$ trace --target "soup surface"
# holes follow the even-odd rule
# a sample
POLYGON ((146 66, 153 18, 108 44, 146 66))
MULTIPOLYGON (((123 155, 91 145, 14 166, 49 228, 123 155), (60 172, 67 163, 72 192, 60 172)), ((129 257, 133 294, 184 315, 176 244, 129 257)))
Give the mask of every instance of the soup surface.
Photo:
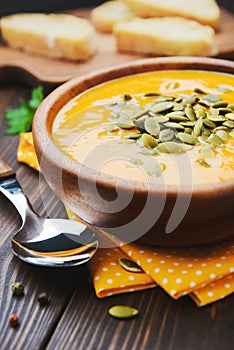
POLYGON ((212 183, 234 179, 234 76, 220 73, 199 71, 161 71, 133 75, 110 81, 99 85, 80 94, 67 104, 58 114, 53 124, 53 138, 56 145, 68 156, 77 162, 82 163, 91 168, 120 178, 170 184, 195 184, 212 183))

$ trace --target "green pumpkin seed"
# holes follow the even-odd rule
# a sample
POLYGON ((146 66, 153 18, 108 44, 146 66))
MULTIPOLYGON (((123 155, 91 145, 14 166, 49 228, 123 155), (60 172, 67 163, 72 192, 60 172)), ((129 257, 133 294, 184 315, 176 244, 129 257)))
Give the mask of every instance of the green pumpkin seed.
POLYGON ((195 137, 199 136, 202 130, 203 123, 203 119, 201 116, 195 123, 193 133, 195 137))
POLYGON ((184 153, 191 149, 191 148, 186 147, 187 145, 171 141, 166 142, 162 143, 161 143, 157 146, 157 150, 161 153, 178 154, 184 153))
POLYGON ((226 118, 232 121, 234 121, 234 113, 227 113, 225 116, 226 118))
POLYGON ((163 168, 161 164, 162 163, 157 163, 153 168, 153 169, 148 170, 147 174, 148 172, 148 176, 149 175, 153 177, 158 177, 162 174, 163 170, 163 168))
POLYGON ((163 115, 152 113, 154 112, 149 112, 149 115, 152 115, 153 114, 157 116, 154 118, 158 118, 156 119, 158 123, 164 123, 170 120, 169 119, 169 118, 163 115))
POLYGON ((104 131, 108 133, 111 132, 116 131, 118 128, 116 124, 111 124, 113 125, 108 125, 107 128, 106 126, 104 130, 106 130, 104 131))
POLYGON ((184 122, 180 122, 180 126, 181 125, 185 127, 192 127, 193 128, 195 124, 196 123, 191 121, 188 121, 184 122))
POLYGON ((230 120, 225 120, 227 121, 223 122, 223 125, 231 129, 234 128, 234 121, 230 120))
POLYGON ((215 134, 213 134, 209 136, 207 140, 207 142, 211 144, 215 147, 217 147, 223 144, 223 140, 218 136, 215 134))
POLYGON ((203 146, 201 150, 201 154, 202 158, 207 159, 214 159, 215 157, 215 152, 213 146, 209 144, 207 144, 203 146))
POLYGON ((203 124, 208 127, 213 129, 214 127, 215 129, 216 125, 214 122, 207 118, 206 117, 203 121, 203 124))
POLYGON ((182 121, 186 121, 189 119, 185 116, 184 112, 180 111, 172 111, 174 112, 167 113, 166 116, 167 117, 171 120, 169 121, 175 121, 175 122, 179 121, 177 122, 182 121))
POLYGON ((148 134, 144 133, 143 132, 141 139, 145 147, 151 149, 155 148, 158 144, 158 141, 152 136, 148 134))
POLYGON ((224 143, 228 141, 229 137, 227 132, 223 130, 218 130, 216 133, 216 134, 224 143))
POLYGON ((163 124, 165 125, 163 126, 169 127, 167 128, 172 128, 178 130, 184 130, 184 126, 178 123, 174 122, 167 122, 163 124))
POLYGON ((196 102, 198 98, 197 95, 193 95, 191 96, 190 96, 183 98, 182 103, 183 106, 187 106, 188 104, 192 105, 196 102))
POLYGON ((233 111, 229 108, 225 107, 220 107, 222 108, 218 108, 219 114, 224 115, 228 113, 231 113, 233 111))
POLYGON ((160 96, 160 93, 156 92, 148 92, 144 94, 144 97, 151 97, 160 96))
POLYGON ((160 102, 162 103, 158 103, 153 106, 151 107, 153 108, 151 108, 153 112, 164 112, 169 110, 173 108, 173 103, 171 102, 160 102))
POLYGON ((137 315, 138 314, 138 310, 134 308, 128 306, 122 305, 115 305, 117 306, 112 306, 109 310, 109 314, 113 317, 121 319, 126 319, 131 318, 137 315))
POLYGON ((209 137, 203 134, 199 136, 198 137, 198 142, 201 144, 207 144, 207 139, 209 137))
POLYGON ((150 117, 146 119, 144 123, 144 127, 146 131, 150 134, 154 136, 158 136, 158 135, 160 131, 160 126, 156 118, 152 117, 150 117))
POLYGON ((228 102, 224 101, 218 101, 214 103, 213 103, 212 107, 214 108, 227 107, 228 106, 228 102))
POLYGON ((201 158, 199 158, 195 161, 198 163, 202 166, 206 168, 210 168, 212 166, 206 162, 205 159, 201 158))
POLYGON ((145 128, 144 124, 147 117, 148 119, 148 116, 146 115, 144 115, 138 118, 133 121, 134 124, 137 129, 138 130, 142 133, 145 132, 145 128))
POLYGON ((197 143, 197 138, 194 136, 187 133, 181 132, 180 131, 177 135, 178 138, 183 142, 187 144, 194 145, 197 143))
POLYGON ((180 85, 178 82, 174 81, 170 82, 166 85, 166 87, 168 90, 173 90, 179 87, 180 85))
POLYGON ((184 132, 184 133, 191 134, 192 134, 193 129, 188 127, 185 127, 184 132))
POLYGON ((230 92, 233 91, 229 88, 222 86, 218 86, 215 90, 218 92, 223 93, 230 92))
POLYGON ((125 93, 123 97, 125 101, 129 101, 133 98, 132 97, 130 94, 126 93, 125 93))
POLYGON ((170 141, 174 138, 175 134, 173 130, 171 129, 163 129, 165 130, 161 130, 159 134, 159 139, 161 142, 165 142, 170 141))
POLYGON ((204 136, 209 136, 211 132, 210 129, 209 129, 203 125, 202 128, 202 134, 206 135, 204 136))
POLYGON ((141 137, 141 133, 137 132, 130 132, 125 135, 124 136, 125 139, 137 139, 141 137))
POLYGON ((221 125, 213 129, 213 132, 215 132, 219 130, 223 130, 227 132, 229 132, 229 128, 223 125, 221 125))
POLYGON ((173 106, 172 111, 183 111, 184 110, 184 106, 182 104, 175 102, 173 102, 173 106))
POLYGON ((186 107, 185 109, 185 113, 187 117, 188 117, 190 121, 195 121, 196 119, 196 114, 193 108, 191 107, 186 107))
POLYGON ((121 121, 123 122, 118 122, 117 125, 119 128, 124 129, 130 129, 134 127, 135 125, 134 126, 133 122, 127 121, 121 121))
POLYGON ((206 105, 212 105, 217 102, 220 101, 222 101, 222 98, 219 96, 215 94, 208 94, 204 96, 203 96, 200 101, 200 102, 205 104, 206 105))
POLYGON ((201 94, 207 94, 205 93, 207 92, 202 89, 198 87, 196 87, 195 89, 194 87, 194 92, 201 94))
POLYGON ((202 118, 205 119, 206 117, 206 112, 203 108, 199 108, 195 111, 196 117, 196 119, 202 118))
MULTIPOLYGON (((135 263, 134 261, 124 258, 119 258, 118 261, 121 267, 128 271, 133 272, 143 272, 143 271, 140 266, 135 263)), ((143 163, 142 160, 141 163, 143 163)), ((138 162, 137 164, 139 164, 138 162)))
POLYGON ((234 110, 234 103, 230 104, 229 103, 227 107, 231 109, 232 110, 234 110))

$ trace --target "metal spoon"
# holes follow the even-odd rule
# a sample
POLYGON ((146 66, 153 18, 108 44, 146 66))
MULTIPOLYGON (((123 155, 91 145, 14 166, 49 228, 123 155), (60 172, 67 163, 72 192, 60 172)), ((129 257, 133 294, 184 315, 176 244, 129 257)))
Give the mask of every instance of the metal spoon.
POLYGON ((0 191, 15 207, 19 214, 22 222, 20 227, 16 232, 12 242, 12 247, 15 255, 22 260, 35 265, 55 267, 68 267, 80 265, 90 260, 97 250, 98 244, 95 234, 86 226, 79 222, 66 219, 50 219, 40 217, 34 210, 28 199, 23 192, 19 184, 11 167, 5 163, 0 156, 0 191))

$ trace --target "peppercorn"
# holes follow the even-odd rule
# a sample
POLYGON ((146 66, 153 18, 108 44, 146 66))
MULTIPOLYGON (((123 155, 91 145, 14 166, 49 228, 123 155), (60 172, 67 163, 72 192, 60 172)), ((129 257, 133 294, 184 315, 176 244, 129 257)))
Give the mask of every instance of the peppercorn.
POLYGON ((12 314, 9 318, 9 323, 12 327, 16 327, 18 324, 18 320, 19 322, 18 316, 16 314, 12 314))
POLYGON ((40 305, 45 306, 43 305, 47 305, 49 304, 49 300, 48 295, 44 292, 43 292, 39 294, 37 299, 40 304, 40 305))
POLYGON ((11 291, 12 289, 13 294, 19 296, 24 294, 24 286, 19 282, 14 283, 11 287, 11 291))

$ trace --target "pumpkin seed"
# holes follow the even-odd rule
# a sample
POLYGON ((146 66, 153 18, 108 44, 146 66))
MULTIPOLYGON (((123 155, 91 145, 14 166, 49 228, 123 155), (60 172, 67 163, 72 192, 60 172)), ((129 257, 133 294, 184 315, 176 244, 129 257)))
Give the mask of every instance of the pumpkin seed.
POLYGON ((219 96, 215 94, 208 94, 204 96, 200 99, 200 102, 205 104, 206 105, 212 105, 217 102, 220 101, 222 101, 222 98, 219 96))
POLYGON ((143 132, 141 139, 145 147, 151 149, 155 148, 158 144, 158 141, 152 136, 148 134, 144 133, 143 132))
POLYGON ((198 138, 198 142, 201 144, 207 144, 207 139, 209 137, 203 134, 201 135, 199 135, 198 138))
POLYGON ((119 128, 126 129, 130 129, 134 127, 135 126, 133 122, 129 121, 121 121, 123 122, 118 122, 117 125, 119 128))
POLYGON ((206 158, 210 159, 214 159, 215 157, 215 152, 213 146, 211 144, 207 144, 203 146, 201 150, 201 155, 203 159, 207 159, 206 158))
POLYGON ((164 153, 177 154, 185 153, 187 151, 191 149, 191 148, 186 147, 187 145, 171 141, 167 141, 169 142, 166 142, 158 144, 157 149, 160 153, 164 153))
POLYGON ((222 93, 231 92, 232 90, 231 89, 224 86, 218 86, 215 90, 218 92, 222 93))
POLYGON ((234 113, 227 113, 225 116, 226 118, 232 121, 234 121, 234 113))
POLYGON ((186 127, 185 126, 184 133, 191 134, 192 134, 192 130, 193 132, 192 128, 186 127))
POLYGON ((214 122, 207 118, 206 117, 203 121, 203 124, 210 128, 212 128, 212 129, 216 127, 216 124, 214 122))
POLYGON ((161 164, 162 163, 158 163, 153 167, 154 168, 147 171, 148 175, 155 177, 159 177, 162 173, 163 172, 163 168, 161 164))
POLYGON ((145 131, 145 127, 144 124, 147 117, 147 115, 144 115, 138 118, 133 121, 134 124, 137 129, 138 130, 142 133, 146 132, 145 131))
POLYGON ((214 108, 227 107, 228 106, 228 102, 227 102, 223 100, 224 101, 218 101, 214 103, 213 103, 212 107, 214 108))
POLYGON ((178 123, 174 122, 167 122, 163 124, 165 125, 163 126, 167 126, 166 127, 175 129, 180 130, 184 130, 184 126, 178 123))
POLYGON ((195 89, 194 87, 194 92, 201 94, 207 94, 205 93, 207 92, 202 89, 198 87, 196 87, 195 89))
POLYGON ((170 120, 169 119, 169 118, 163 115, 152 113, 154 112, 148 112, 150 113, 148 114, 153 116, 153 114, 155 115, 157 119, 156 119, 158 123, 164 123, 170 120))
POLYGON ((191 107, 186 107, 185 109, 185 113, 187 117, 188 117, 190 121, 195 121, 196 119, 196 115, 194 109, 191 107))
POLYGON ((158 136, 158 135, 160 131, 160 126, 157 120, 153 117, 150 117, 146 119, 144 123, 144 127, 146 131, 150 134, 154 136, 158 136))
POLYGON ((109 314, 113 317, 121 319, 126 319, 131 318, 137 315, 138 314, 138 310, 134 308, 128 306, 122 305, 115 305, 117 306, 112 306, 109 310, 109 314))
POLYGON ((223 144, 223 142, 221 138, 215 134, 213 134, 209 136, 207 140, 207 142, 211 144, 215 147, 217 147, 223 144))
POLYGON ((228 133, 226 131, 222 130, 218 130, 216 133, 216 134, 223 142, 227 142, 229 138, 228 133))
POLYGON ((175 135, 173 130, 171 129, 164 129, 160 131, 159 135, 159 139, 161 142, 165 142, 170 141, 174 138, 174 134, 175 135))
POLYGON ((195 137, 199 136, 202 130, 203 123, 203 119, 201 116, 195 123, 193 133, 195 137))
POLYGON ((231 129, 234 128, 234 121, 230 120, 225 120, 227 121, 223 122, 223 125, 231 129))
POLYGON ((180 85, 178 82, 174 81, 170 82, 166 85, 166 87, 168 90, 173 90, 179 87, 180 85))
POLYGON ((116 124, 111 124, 113 125, 107 125, 109 126, 105 127, 105 130, 104 128, 105 132, 108 132, 106 133, 116 131, 118 128, 116 124))
POLYGON ((123 97, 125 101, 129 101, 133 98, 132 97, 130 94, 126 93, 125 93, 123 97))
POLYGON ((183 98, 182 103, 183 106, 186 106, 188 104, 192 105, 196 102, 198 98, 197 95, 193 95, 191 96, 190 96, 183 98))
POLYGON ((234 103, 230 104, 229 103, 227 107, 231 109, 232 110, 234 110, 234 103))
POLYGON ((158 103, 153 106, 151 107, 153 108, 151 108, 153 112, 164 112, 170 110, 172 107, 173 109, 173 103, 171 102, 160 102, 162 103, 158 103))
POLYGON ((184 110, 184 106, 182 104, 175 102, 173 102, 173 106, 172 110, 175 111, 183 111, 184 110))
POLYGON ((223 130, 229 132, 229 128, 223 125, 221 125, 213 129, 213 132, 215 132, 219 130, 223 130))
POLYGON ((130 132, 125 135, 124 136, 125 139, 137 139, 141 137, 141 133, 137 132, 130 132))
POLYGON ((211 132, 210 129, 209 129, 203 125, 202 128, 202 134, 206 135, 204 136, 209 136, 211 132))
POLYGON ((174 112, 167 113, 166 116, 172 121, 186 121, 188 120, 184 113, 185 112, 179 111, 172 111, 174 112))
POLYGON ((233 111, 229 108, 225 107, 220 107, 222 108, 218 108, 219 114, 224 115, 228 113, 231 113, 233 111))
POLYGON ((206 168, 210 168, 211 167, 210 164, 209 164, 204 160, 206 159, 200 158, 199 158, 195 161, 198 163, 202 166, 206 168))
MULTIPOLYGON (((128 271, 133 272, 143 272, 143 271, 140 266, 135 263, 134 261, 124 258, 119 258, 118 260, 121 267, 128 271)), ((142 160, 141 163, 143 163, 142 160)))
POLYGON ((183 142, 187 144, 194 145, 197 143, 197 138, 194 136, 187 133, 181 132, 180 131, 177 135, 178 138, 183 142))
POLYGON ((192 127, 193 128, 195 124, 196 123, 191 121, 188 121, 184 122, 180 122, 180 126, 181 125, 185 127, 192 127))
POLYGON ((206 113, 204 109, 200 107, 201 108, 199 108, 195 111, 196 119, 202 118, 205 119, 206 117, 206 113))
POLYGON ((144 94, 144 97, 149 97, 160 96, 160 93, 156 92, 148 92, 144 94))

